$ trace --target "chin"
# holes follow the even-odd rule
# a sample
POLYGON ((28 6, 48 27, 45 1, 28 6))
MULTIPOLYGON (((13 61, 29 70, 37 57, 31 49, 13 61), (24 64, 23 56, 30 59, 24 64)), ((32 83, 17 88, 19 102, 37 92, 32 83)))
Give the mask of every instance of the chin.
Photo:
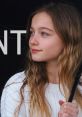
POLYGON ((32 58, 33 61, 38 62, 45 62, 45 60, 41 59, 36 59, 32 58))
POLYGON ((35 62, 42 62, 42 60, 39 60, 31 59, 35 62))

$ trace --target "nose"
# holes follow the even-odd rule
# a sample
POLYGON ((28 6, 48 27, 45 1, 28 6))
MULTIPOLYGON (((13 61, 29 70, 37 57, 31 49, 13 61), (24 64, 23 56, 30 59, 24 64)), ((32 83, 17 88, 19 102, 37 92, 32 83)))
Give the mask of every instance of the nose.
POLYGON ((38 37, 37 35, 32 35, 34 36, 30 37, 29 42, 31 45, 38 45, 39 44, 38 37))

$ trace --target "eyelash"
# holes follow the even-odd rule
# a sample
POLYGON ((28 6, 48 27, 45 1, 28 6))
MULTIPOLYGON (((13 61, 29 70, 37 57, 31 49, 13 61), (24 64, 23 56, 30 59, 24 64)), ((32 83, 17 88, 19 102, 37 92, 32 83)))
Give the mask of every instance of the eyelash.
POLYGON ((32 31, 31 31, 29 33, 31 37, 34 32, 32 31))
MULTIPOLYGON (((45 32, 40 32, 41 36, 45 37, 51 35, 49 33, 45 32)), ((33 36, 35 32, 31 31, 30 32, 30 36, 33 36)))
POLYGON ((41 35, 44 36, 49 36, 49 34, 45 32, 41 32, 41 35))

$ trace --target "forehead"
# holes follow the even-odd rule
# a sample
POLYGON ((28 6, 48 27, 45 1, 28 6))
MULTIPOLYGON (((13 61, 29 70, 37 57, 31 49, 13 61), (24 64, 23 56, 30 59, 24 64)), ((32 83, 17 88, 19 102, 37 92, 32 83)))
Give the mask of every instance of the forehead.
POLYGON ((53 24, 52 19, 49 14, 45 12, 40 12, 42 13, 37 13, 37 14, 33 16, 31 24, 31 27, 45 27, 54 29, 54 25, 53 24))

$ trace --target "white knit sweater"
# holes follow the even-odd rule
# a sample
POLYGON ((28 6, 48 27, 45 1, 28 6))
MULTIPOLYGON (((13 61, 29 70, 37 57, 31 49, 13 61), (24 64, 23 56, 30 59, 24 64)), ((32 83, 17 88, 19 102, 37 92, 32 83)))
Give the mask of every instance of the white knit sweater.
MULTIPOLYGON (((6 84, 2 94, 1 101, 1 117, 14 117, 14 112, 16 108, 19 103, 20 99, 20 88, 23 82, 22 81, 24 80, 25 76, 24 72, 19 72, 21 73, 18 73, 11 77, 6 84)), ((52 111, 51 117, 58 117, 58 113, 60 109, 59 100, 64 100, 65 102, 65 99, 63 95, 61 93, 59 89, 59 85, 57 84, 55 84, 49 83, 47 87, 46 88, 45 92, 45 96, 49 103, 51 107, 52 111)), ((24 92, 24 102, 26 103, 23 103, 20 110, 19 115, 18 117, 29 117, 29 105, 28 107, 29 103, 29 87, 27 87, 29 86, 25 87, 24 92)), ((82 117, 82 110, 80 109, 78 117, 82 117)), ((35 117, 37 116, 32 116, 35 117)))

